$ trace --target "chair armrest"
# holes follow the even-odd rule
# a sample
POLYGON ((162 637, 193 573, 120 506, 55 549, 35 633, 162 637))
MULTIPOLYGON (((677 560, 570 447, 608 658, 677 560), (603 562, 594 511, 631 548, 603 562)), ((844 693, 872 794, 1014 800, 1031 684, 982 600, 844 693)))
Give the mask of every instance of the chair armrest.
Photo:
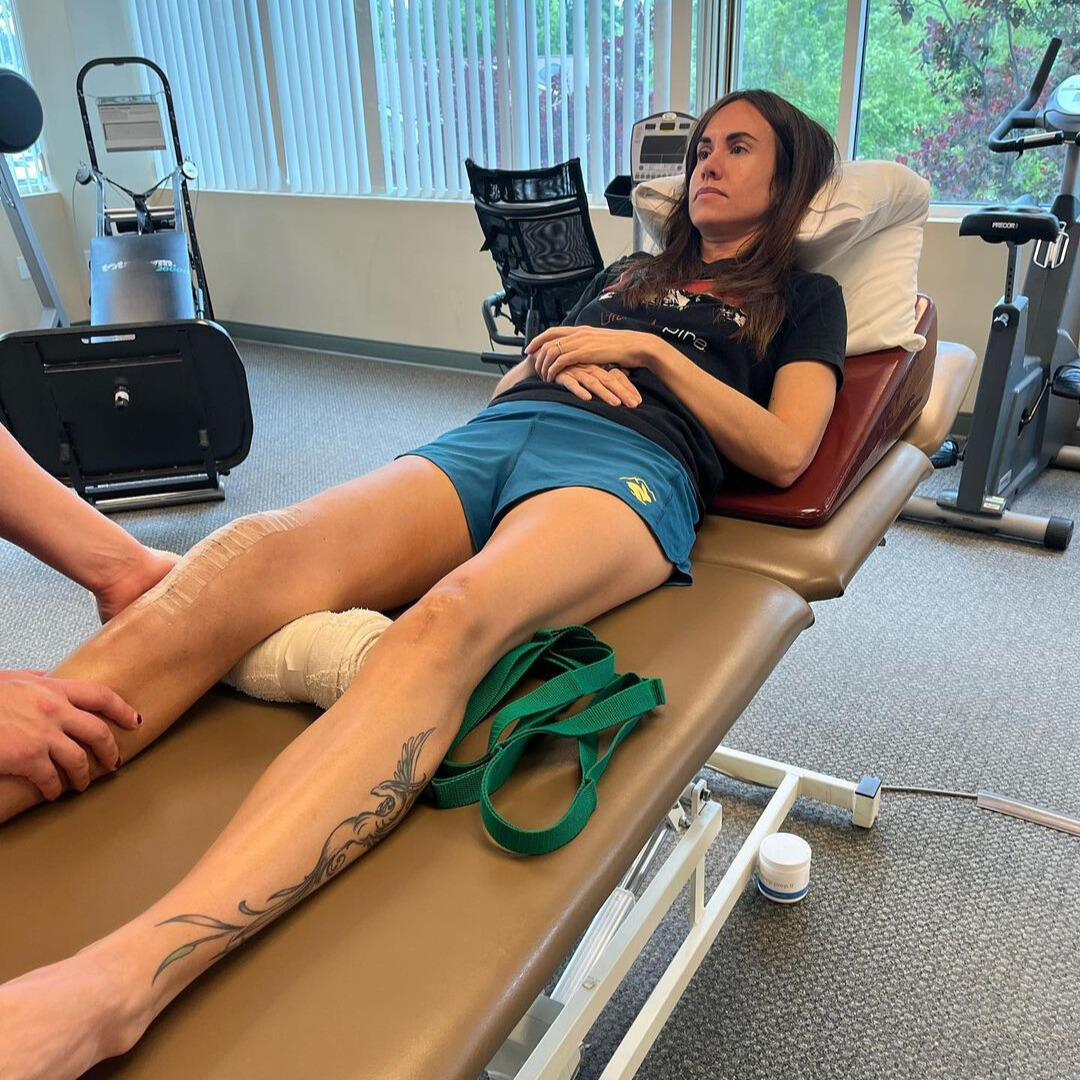
POLYGON ((500 305, 507 300, 505 290, 490 295, 483 300, 481 307, 482 315, 488 335, 493 344, 512 346, 524 349, 526 342, 524 338, 513 335, 502 334, 499 330, 495 320, 500 305))

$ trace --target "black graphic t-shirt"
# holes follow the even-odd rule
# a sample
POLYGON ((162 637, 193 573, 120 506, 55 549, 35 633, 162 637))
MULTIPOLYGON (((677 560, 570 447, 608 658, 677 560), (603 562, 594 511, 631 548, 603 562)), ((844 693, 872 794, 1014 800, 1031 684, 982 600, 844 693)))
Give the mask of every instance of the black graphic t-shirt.
MULTIPOLYGON (((661 303, 629 310, 613 286, 638 255, 622 259, 597 275, 562 324, 643 331, 656 334, 709 374, 767 408, 776 372, 787 363, 814 359, 835 367, 838 385, 842 382, 846 339, 846 315, 841 288, 833 278, 821 274, 793 271, 788 282, 787 313, 781 328, 759 361, 747 344, 731 339, 734 333, 745 321, 745 314, 706 292, 708 282, 695 282, 669 293, 661 303)), ((572 404, 634 429, 667 450, 682 463, 694 484, 703 508, 709 504, 724 480, 724 461, 702 424, 656 375, 644 368, 631 368, 626 373, 643 398, 638 407, 613 406, 594 398, 585 402, 563 387, 536 377, 525 378, 498 396, 492 404, 508 400, 548 400, 572 404)))

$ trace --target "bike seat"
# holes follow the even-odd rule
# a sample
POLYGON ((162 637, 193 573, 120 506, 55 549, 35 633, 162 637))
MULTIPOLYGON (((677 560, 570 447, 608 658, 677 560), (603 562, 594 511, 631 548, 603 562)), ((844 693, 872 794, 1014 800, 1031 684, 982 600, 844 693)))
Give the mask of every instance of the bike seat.
POLYGON ((1052 213, 1041 208, 1014 204, 1009 206, 991 206, 966 214, 962 220, 959 231, 959 236, 977 236, 988 242, 1009 242, 1017 244, 1024 244, 1031 240, 1056 240, 1060 226, 1059 219, 1052 213))

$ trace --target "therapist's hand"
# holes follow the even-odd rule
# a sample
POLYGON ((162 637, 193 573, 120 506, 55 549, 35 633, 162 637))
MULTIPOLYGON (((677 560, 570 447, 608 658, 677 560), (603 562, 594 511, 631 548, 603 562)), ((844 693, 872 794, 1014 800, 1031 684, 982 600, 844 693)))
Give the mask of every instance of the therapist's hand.
POLYGON ((132 731, 143 723, 137 713, 112 690, 97 682, 50 678, 33 671, 0 671, 0 774, 20 776, 32 782, 46 799, 56 799, 64 789, 64 778, 74 789, 83 791, 90 783, 88 752, 92 753, 106 770, 113 770, 120 765, 120 755, 109 721, 132 731))
POLYGON ((625 369, 651 366, 658 350, 664 344, 654 334, 628 330, 616 330, 582 326, 560 326, 550 328, 532 339, 526 349, 526 355, 532 357, 536 373, 546 381, 555 381, 557 375, 568 367, 585 364, 603 367, 614 366, 625 369))
POLYGON ((642 397, 625 372, 618 368, 606 368, 591 364, 580 364, 565 368, 557 373, 553 381, 563 386, 583 400, 590 400, 594 397, 614 406, 623 405, 635 407, 641 403, 642 397))
POLYGON ((173 553, 141 546, 137 554, 126 559, 94 589, 100 619, 102 623, 106 623, 131 603, 155 585, 171 571, 181 557, 173 553))

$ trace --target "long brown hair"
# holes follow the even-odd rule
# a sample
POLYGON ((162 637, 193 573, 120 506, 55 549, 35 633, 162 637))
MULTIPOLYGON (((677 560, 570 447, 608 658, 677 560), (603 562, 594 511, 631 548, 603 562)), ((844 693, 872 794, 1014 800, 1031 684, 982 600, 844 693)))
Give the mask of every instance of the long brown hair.
POLYGON ((786 312, 785 284, 795 260, 795 237, 806 210, 817 191, 834 175, 840 158, 835 143, 824 127, 776 94, 766 90, 752 89, 731 92, 711 106, 698 121, 688 145, 682 194, 669 213, 662 231, 663 251, 653 259, 639 261, 627 273, 619 288, 628 307, 659 302, 669 291, 696 280, 715 281, 714 293, 735 297, 748 318, 733 336, 748 343, 759 359, 779 329, 786 312), (701 260, 701 236, 689 217, 689 184, 697 162, 698 146, 711 119, 723 107, 740 99, 752 105, 770 125, 776 137, 776 166, 772 184, 771 208, 759 232, 740 250, 734 260, 709 268, 701 260))

